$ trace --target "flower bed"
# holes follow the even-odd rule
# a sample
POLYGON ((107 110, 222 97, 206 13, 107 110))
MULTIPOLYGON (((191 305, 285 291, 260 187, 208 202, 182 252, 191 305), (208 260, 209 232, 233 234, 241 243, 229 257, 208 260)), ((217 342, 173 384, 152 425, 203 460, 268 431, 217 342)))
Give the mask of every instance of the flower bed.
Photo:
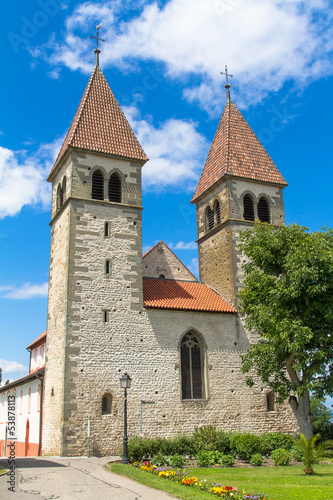
POLYGON ((142 470, 158 476, 165 479, 170 480, 184 486, 195 488, 202 490, 224 499, 241 500, 273 500, 268 498, 268 496, 260 493, 246 493, 243 489, 242 493, 235 487, 218 484, 211 484, 207 483, 206 479, 199 479, 195 476, 191 476, 191 471, 187 471, 184 469, 168 469, 155 466, 148 461, 146 462, 135 462, 131 465, 142 470))

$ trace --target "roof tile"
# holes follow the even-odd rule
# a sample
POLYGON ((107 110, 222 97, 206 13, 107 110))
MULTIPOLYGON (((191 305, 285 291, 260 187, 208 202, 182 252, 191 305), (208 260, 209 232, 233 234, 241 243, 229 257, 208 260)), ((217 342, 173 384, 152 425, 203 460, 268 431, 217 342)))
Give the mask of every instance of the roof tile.
POLYGON ((236 309, 232 306, 216 293, 203 283, 182 281, 166 280, 154 278, 143 278, 143 298, 145 307, 150 308, 182 310, 227 313, 237 313, 236 309))
POLYGON ((224 109, 201 176, 192 200, 194 202, 218 181, 226 175, 247 179, 283 185, 287 185, 285 180, 264 148, 234 103, 229 99, 224 109))

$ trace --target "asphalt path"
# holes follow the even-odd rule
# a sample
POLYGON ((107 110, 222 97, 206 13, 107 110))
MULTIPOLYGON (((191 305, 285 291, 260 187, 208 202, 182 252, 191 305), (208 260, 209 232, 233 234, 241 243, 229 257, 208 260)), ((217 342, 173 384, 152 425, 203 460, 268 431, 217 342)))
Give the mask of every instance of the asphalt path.
MULTIPOLYGON (((173 496, 140 484, 125 477, 114 474, 105 469, 107 462, 114 461, 116 457, 106 458, 67 457, 69 458, 56 457, 42 458, 17 458, 15 465, 15 492, 8 490, 12 485, 7 482, 11 479, 6 475, 0 477, 0 500, 7 500, 93 500, 97 499, 110 500, 176 500, 173 496)), ((0 466, 8 468, 8 459, 0 459, 0 466)))

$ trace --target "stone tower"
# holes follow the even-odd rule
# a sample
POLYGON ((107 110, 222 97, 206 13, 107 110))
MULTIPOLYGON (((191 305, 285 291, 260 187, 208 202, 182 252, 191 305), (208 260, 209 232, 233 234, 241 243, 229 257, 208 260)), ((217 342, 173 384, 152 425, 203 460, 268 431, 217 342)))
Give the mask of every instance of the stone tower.
POLYGON ((95 435, 101 433, 100 448, 93 451, 102 454, 111 449, 109 436, 121 433, 121 421, 104 418, 110 404, 111 394, 117 394, 122 363, 115 354, 125 339, 114 339, 113 322, 117 322, 117 333, 125 323, 129 331, 143 305, 142 288, 141 196, 141 169, 147 158, 110 88, 99 66, 97 48, 95 67, 48 180, 52 185, 51 245, 48 308, 45 396, 43 412, 43 454, 78 455, 86 454, 87 418, 94 413, 94 405, 104 409, 94 421, 95 435), (117 361, 121 368, 117 369, 117 361))
POLYGON ((226 104, 197 187, 191 202, 196 204, 200 280, 235 305, 238 292, 242 283, 242 255, 237 246, 239 237, 239 232, 253 226, 254 222, 259 220, 278 226, 284 223, 283 189, 287 184, 270 157, 230 97, 230 84, 226 84, 227 96, 226 104))

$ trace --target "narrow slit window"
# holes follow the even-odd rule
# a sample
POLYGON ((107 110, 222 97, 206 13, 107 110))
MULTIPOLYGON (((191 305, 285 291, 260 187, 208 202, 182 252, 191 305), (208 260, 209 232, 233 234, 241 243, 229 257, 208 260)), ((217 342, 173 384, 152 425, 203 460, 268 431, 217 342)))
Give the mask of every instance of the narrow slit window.
POLYGON ((254 221, 255 221, 254 208, 253 200, 252 199, 250 195, 246 194, 243 199, 243 209, 244 209, 243 213, 243 217, 245 220, 254 221))
POLYGON ((274 411, 275 409, 275 398, 273 390, 266 395, 267 411, 270 412, 274 411))
POLYGON ((104 310, 103 313, 103 322, 105 322, 105 323, 109 321, 109 310, 104 310))
POLYGON ((115 174, 112 174, 109 180, 108 190, 109 200, 110 201, 114 202, 121 203, 121 180, 118 174, 114 173, 115 174))
POLYGON ((181 345, 181 367, 182 389, 182 399, 201 399, 204 397, 203 384, 203 350, 200 342, 198 336, 190 332, 184 335, 181 345))
POLYGON ((105 394, 102 399, 102 415, 111 414, 112 402, 112 398, 111 394, 105 394))
POLYGON ((220 204, 218 200, 216 200, 214 204, 214 211, 215 225, 220 225, 221 221, 220 208, 220 204))
POLYGON ((105 274, 108 275, 110 274, 111 265, 109 260, 106 260, 105 265, 105 274))
POLYGON ((214 228, 214 211, 209 208, 211 207, 207 207, 206 212, 206 216, 207 226, 208 230, 210 230, 214 228))
POLYGON ((104 178, 102 173, 99 169, 93 173, 92 178, 92 199, 100 200, 104 200, 104 178))
POLYGON ((104 237, 109 237, 110 233, 110 224, 109 222, 105 222, 104 227, 104 237))
POLYGON ((269 206, 267 201, 266 198, 262 197, 259 200, 257 208, 258 208, 258 217, 261 222, 271 223, 270 222, 270 215, 269 206))

